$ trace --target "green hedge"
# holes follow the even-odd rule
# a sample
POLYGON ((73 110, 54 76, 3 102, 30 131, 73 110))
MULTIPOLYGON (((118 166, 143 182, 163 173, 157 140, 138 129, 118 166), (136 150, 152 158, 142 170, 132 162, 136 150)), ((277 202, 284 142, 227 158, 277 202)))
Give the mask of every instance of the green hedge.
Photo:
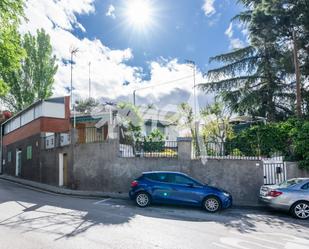
POLYGON ((303 120, 291 119, 287 121, 276 123, 269 123, 269 124, 253 126, 238 133, 233 138, 228 141, 230 152, 237 150, 240 154, 248 156, 261 156, 270 157, 274 155, 279 155, 284 156, 286 160, 298 161, 301 168, 309 168, 309 120, 303 120))

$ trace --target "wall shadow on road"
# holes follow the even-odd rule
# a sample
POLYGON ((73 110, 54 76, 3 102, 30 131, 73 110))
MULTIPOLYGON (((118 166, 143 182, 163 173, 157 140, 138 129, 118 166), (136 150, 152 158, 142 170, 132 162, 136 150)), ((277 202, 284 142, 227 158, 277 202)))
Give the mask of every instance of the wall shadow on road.
MULTIPOLYGON (((142 209, 134 206, 132 202, 125 200, 121 200, 111 199, 95 204, 97 200, 83 199, 38 192, 20 187, 9 183, 0 182, 0 210, 5 210, 9 215, 4 219, 0 220, 0 226, 20 230, 24 233, 36 231, 43 233, 52 234, 55 240, 57 240, 74 237, 86 232, 94 227, 105 226, 122 226, 127 224, 138 216, 170 220, 194 222, 214 222, 223 226, 232 228, 242 233, 249 233, 258 231, 257 225, 264 224, 271 228, 279 229, 283 227, 292 229, 296 231, 301 231, 309 226, 307 221, 301 221, 293 219, 285 214, 276 215, 270 212, 263 212, 252 210, 233 210, 233 209, 222 211, 217 214, 209 214, 198 208, 191 208, 155 205, 148 208, 142 209)), ((308 240, 309 235, 306 235, 308 240)))

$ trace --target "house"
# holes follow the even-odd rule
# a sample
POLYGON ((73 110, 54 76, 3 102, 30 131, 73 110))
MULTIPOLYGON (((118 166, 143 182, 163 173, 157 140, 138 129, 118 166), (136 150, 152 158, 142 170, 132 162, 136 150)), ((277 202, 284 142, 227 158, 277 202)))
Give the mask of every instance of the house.
POLYGON ((62 145, 69 142, 69 133, 71 128, 70 121, 70 101, 69 97, 59 97, 57 98, 53 98, 37 101, 27 108, 23 110, 1 124, 2 158, 2 162, 1 173, 12 175, 35 181, 44 182, 43 176, 53 174, 53 170, 44 168, 41 162, 42 148, 52 148, 58 142, 62 145), (58 141, 56 141, 55 134, 60 134, 58 141), (50 172, 42 172, 47 170, 50 172))
POLYGON ((178 129, 176 120, 178 120, 178 116, 176 112, 171 111, 159 110, 145 107, 141 107, 140 110, 143 121, 142 129, 142 133, 146 136, 148 136, 154 129, 158 129, 164 136, 165 139, 168 140, 176 141, 179 134, 179 129, 178 129))
MULTIPOLYGON (((9 175, 19 177, 30 180, 54 185, 71 187, 76 183, 74 179, 74 163, 75 157, 78 157, 76 150, 76 146, 82 147, 92 143, 108 143, 108 140, 117 140, 121 143, 119 133, 122 120, 121 115, 126 115, 114 105, 108 104, 102 106, 93 113, 81 113, 70 111, 70 97, 58 97, 38 101, 5 121, 1 125, 1 163, 0 172, 9 175)), ((164 134, 165 139, 176 141, 177 133, 176 125, 167 118, 165 114, 147 110, 142 112, 143 122, 142 128, 145 135, 149 135, 154 128, 158 129, 164 134)), ((121 152, 120 148, 117 153, 121 152)))

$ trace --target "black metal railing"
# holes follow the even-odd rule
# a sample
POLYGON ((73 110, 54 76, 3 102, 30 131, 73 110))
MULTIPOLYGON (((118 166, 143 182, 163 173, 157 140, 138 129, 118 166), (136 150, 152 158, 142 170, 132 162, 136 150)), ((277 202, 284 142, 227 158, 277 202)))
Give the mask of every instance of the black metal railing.
POLYGON ((144 141, 140 142, 137 142, 133 145, 120 144, 120 156, 123 157, 135 157, 164 158, 177 158, 178 154, 178 148, 177 141, 144 141))
POLYGON ((271 159, 272 160, 282 161, 283 159, 282 153, 278 151, 263 155, 263 154, 258 148, 258 146, 254 146, 254 148, 249 148, 240 150, 235 143, 229 142, 200 142, 198 145, 198 149, 196 146, 192 146, 192 158, 194 159, 202 157, 207 158, 217 158, 234 159, 257 160, 271 159))

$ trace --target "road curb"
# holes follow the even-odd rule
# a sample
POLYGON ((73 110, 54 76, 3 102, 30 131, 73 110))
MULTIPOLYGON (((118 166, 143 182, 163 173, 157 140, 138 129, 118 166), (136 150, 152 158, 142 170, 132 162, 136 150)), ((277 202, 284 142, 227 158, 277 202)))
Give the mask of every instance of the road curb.
MULTIPOLYGON (((30 189, 42 192, 46 192, 56 194, 75 197, 82 198, 95 198, 93 199, 105 198, 124 199, 128 200, 129 198, 127 194, 121 193, 114 193, 95 191, 91 191, 73 190, 59 187, 46 184, 18 178, 12 176, 4 175, 0 175, 0 179, 8 181, 17 184, 21 185, 30 189)), ((232 206, 232 208, 241 209, 262 210, 266 208, 261 205, 257 204, 237 204, 232 206)))
POLYGON ((114 193, 95 191, 88 191, 74 190, 58 187, 32 181, 18 178, 6 175, 0 175, 0 179, 8 181, 17 184, 22 185, 30 189, 39 191, 43 192, 47 192, 57 194, 70 196, 83 198, 113 198, 124 199, 128 199, 128 198, 127 194, 119 193, 114 193))

